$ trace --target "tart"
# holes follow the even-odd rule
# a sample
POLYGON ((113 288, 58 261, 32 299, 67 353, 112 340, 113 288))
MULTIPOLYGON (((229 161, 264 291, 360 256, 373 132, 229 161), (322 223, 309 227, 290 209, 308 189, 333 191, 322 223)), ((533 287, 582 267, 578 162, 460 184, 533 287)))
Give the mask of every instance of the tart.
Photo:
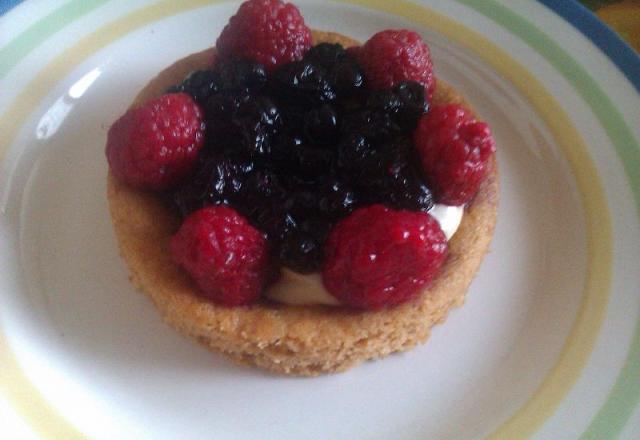
MULTIPOLYGON (((366 360, 380 358, 395 352, 405 351, 426 340, 433 325, 443 321, 451 308, 462 304, 469 286, 488 250, 495 226, 498 202, 498 172, 495 158, 492 153, 484 178, 475 196, 464 206, 464 214, 456 233, 448 242, 448 254, 433 280, 410 299, 395 306, 368 310, 313 304, 299 305, 283 304, 264 298, 247 305, 235 306, 224 305, 203 296, 189 274, 174 261, 171 252, 171 238, 180 227, 181 217, 159 194, 125 183, 110 170, 107 183, 107 194, 110 213, 121 254, 128 267, 132 283, 152 300, 166 323, 212 350, 222 353, 238 363, 256 366, 278 373, 309 376, 345 370, 366 360)), ((217 56, 214 48, 184 57, 159 73, 134 99, 131 108, 137 108, 152 99, 163 95, 172 85, 179 84, 190 72, 208 68, 217 56)), ((455 103, 473 114, 470 105, 451 87, 439 80, 432 93, 431 106, 455 103)), ((313 43, 338 43, 346 48, 358 46, 358 42, 346 36, 331 32, 312 31, 313 43)))

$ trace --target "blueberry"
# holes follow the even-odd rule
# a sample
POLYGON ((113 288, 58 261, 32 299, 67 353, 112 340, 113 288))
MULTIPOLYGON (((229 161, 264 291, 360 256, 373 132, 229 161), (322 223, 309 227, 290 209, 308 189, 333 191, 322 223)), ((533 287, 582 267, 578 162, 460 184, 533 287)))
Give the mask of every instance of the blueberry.
POLYGON ((305 133, 312 142, 324 143, 334 140, 337 133, 338 127, 338 117, 336 112, 332 106, 328 104, 324 104, 318 108, 315 108, 308 112, 305 119, 304 127, 305 133))
POLYGON ((395 114, 403 105, 403 103, 398 95, 391 90, 381 90, 379 91, 374 91, 370 93, 367 99, 366 106, 371 110, 384 112, 390 114, 395 114))
POLYGON ((258 205, 267 202, 271 202, 278 201, 284 197, 285 192, 280 183, 277 174, 270 170, 267 169, 263 170, 259 170, 251 174, 247 179, 245 183, 245 194, 251 203, 258 205))
POLYGON ((301 181, 308 182, 312 182, 326 174, 331 170, 334 157, 334 153, 324 148, 305 145, 301 145, 293 151, 294 164, 295 168, 291 170, 301 181))
POLYGON ((317 195, 313 192, 302 189, 298 189, 290 193, 284 202, 284 206, 287 211, 291 213, 297 218, 303 218, 316 209, 317 205, 317 195))
POLYGON ((374 154, 374 150, 368 140, 362 135, 355 132, 344 137, 339 143, 337 152, 338 158, 338 166, 346 170, 354 170, 363 165, 364 160, 374 154))
POLYGON ((425 91, 422 85, 413 81, 404 81, 394 86, 394 94, 398 97, 402 104, 398 111, 397 118, 399 122, 405 130, 410 131, 414 130, 420 117, 428 111, 429 105, 425 98, 425 91))
POLYGON ((297 231, 294 231, 286 236, 281 242, 279 247, 278 256, 282 264, 300 273, 310 273, 319 270, 323 259, 322 244, 316 240, 312 235, 297 231))
POLYGON ((395 208, 400 209, 428 211, 433 205, 432 195, 416 169, 405 162, 400 166, 389 176, 389 180, 386 184, 382 194, 386 197, 389 204, 395 208))
POLYGON ((349 135, 355 133, 359 134, 367 138, 371 143, 376 144, 387 142, 402 132, 402 129, 394 119, 391 113, 381 110, 374 110, 367 108, 355 111, 343 116, 341 130, 344 134, 349 135))
POLYGON ((329 80, 340 97, 343 98, 352 96, 360 91, 364 89, 364 74, 362 68, 354 61, 350 59, 345 59, 345 60, 336 64, 330 71, 329 80))
POLYGON ((232 133, 240 148, 244 150, 251 156, 255 158, 262 158, 270 155, 271 143, 271 139, 281 124, 278 108, 271 99, 265 96, 260 96, 239 106, 231 117, 232 133))
POLYGON ((210 142, 224 137, 233 135, 233 128, 232 121, 239 108, 247 98, 233 95, 228 93, 221 93, 210 96, 205 105, 205 118, 207 130, 207 137, 210 142))
POLYGON ((326 73, 323 68, 308 61, 299 61, 286 64, 279 67, 274 74, 274 86, 276 91, 282 99, 304 106, 309 106, 334 100, 337 96, 335 91, 329 82, 326 77, 326 73))
POLYGON ((332 219, 341 218, 345 216, 353 210, 356 204, 355 194, 346 184, 339 180, 335 179, 327 184, 320 192, 318 196, 318 208, 320 212, 324 217, 332 219))
POLYGON ((332 224, 330 221, 316 218, 311 218, 298 222, 295 228, 289 229, 279 242, 278 247, 278 256, 282 264, 300 273, 307 273, 320 271, 324 255, 323 250, 323 245, 330 231, 332 224))
POLYGON ((418 82, 412 81, 402 81, 395 86, 394 89, 395 94, 399 97, 403 104, 414 108, 418 111, 424 113, 428 111, 429 104, 426 102, 424 86, 418 82))
POLYGON ((210 70, 200 70, 192 72, 184 79, 182 83, 170 86, 164 93, 186 93, 192 96, 199 104, 204 105, 209 97, 220 91, 221 84, 219 75, 217 72, 210 70))
POLYGON ((261 91, 267 82, 267 73, 264 65, 252 61, 240 59, 240 60, 233 59, 221 61, 218 65, 218 69, 221 80, 222 88, 228 91, 239 91, 244 90, 253 93, 261 91))
POLYGON ((342 45, 330 43, 320 43, 310 49, 305 55, 304 60, 310 61, 326 68, 333 66, 338 61, 346 56, 346 53, 342 45))
POLYGON ((305 123, 305 119, 308 108, 307 106, 295 105, 288 103, 281 109, 281 114, 283 129, 284 130, 294 135, 300 133, 305 123))
POLYGON ((278 163, 286 166, 292 162, 294 152, 304 144, 302 135, 283 133, 279 133, 272 144, 271 153, 271 159, 278 163))
POLYGON ((276 245, 291 231, 297 228, 297 222, 291 213, 287 212, 282 205, 270 204, 266 204, 254 210, 250 217, 258 229, 264 232, 272 243, 276 245))
MULTIPOLYGON (((242 196, 235 200, 235 204, 240 211, 245 215, 251 218, 255 219, 259 216, 261 211, 270 211, 272 207, 282 205, 282 199, 286 196, 286 191, 282 186, 276 173, 268 169, 258 169, 247 176, 242 187, 242 196)), ((258 227, 262 226, 258 223, 258 227)))
POLYGON ((229 204, 236 199, 242 190, 244 180, 252 168, 251 164, 237 162, 220 154, 214 154, 210 157, 201 159, 196 170, 191 178, 185 182, 173 193, 173 201, 181 214, 185 216, 194 211, 205 206, 215 204, 229 204))
POLYGON ((261 95, 239 106, 235 115, 235 119, 243 120, 251 124, 259 124, 272 127, 277 127, 280 123, 279 109, 269 97, 261 95))
POLYGON ((269 131, 260 125, 253 126, 239 125, 238 136, 236 141, 239 148, 246 152, 255 159, 259 160, 263 157, 267 157, 271 152, 271 139, 269 131))
POLYGON ((433 205, 431 193, 424 182, 418 167, 419 162, 412 156, 411 144, 408 140, 402 139, 391 143, 385 151, 378 151, 370 161, 368 166, 361 176, 358 184, 357 195, 361 201, 368 203, 382 203, 395 208, 400 209, 428 211, 433 205))
POLYGON ((190 73, 185 79, 181 85, 182 91, 191 95, 195 101, 201 104, 205 104, 209 97, 219 92, 221 88, 221 81, 220 76, 217 72, 210 70, 199 70, 190 73))
POLYGON ((382 112, 373 112, 369 115, 368 124, 366 127, 366 133, 379 144, 388 142, 398 135, 402 133, 402 129, 394 119, 392 114, 386 112, 382 112))

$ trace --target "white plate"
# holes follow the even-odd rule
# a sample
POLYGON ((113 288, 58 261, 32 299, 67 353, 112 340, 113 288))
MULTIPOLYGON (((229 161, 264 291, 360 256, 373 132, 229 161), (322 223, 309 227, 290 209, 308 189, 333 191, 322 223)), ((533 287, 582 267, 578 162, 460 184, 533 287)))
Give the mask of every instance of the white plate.
POLYGON ((178 58, 210 46, 238 4, 195 2, 72 2, 36 12, 28 2, 0 19, 0 28, 11 21, 11 34, 0 38, 7 64, 0 65, 0 142, 1 165, 0 322, 3 397, 37 434, 65 439, 81 433, 93 438, 476 438, 491 435, 510 439, 532 434, 540 438, 640 436, 640 415, 636 408, 640 390, 633 379, 640 370, 639 295, 640 227, 638 219, 638 157, 640 98, 629 77, 584 36, 541 3, 517 2, 509 7, 492 2, 432 1, 420 6, 402 2, 301 3, 302 12, 311 27, 342 32, 362 40, 384 28, 408 27, 420 31, 432 49, 437 75, 455 86, 492 126, 497 142, 502 189, 498 224, 492 248, 470 290, 466 304, 435 329, 428 343, 410 352, 366 364, 342 374, 309 379, 279 377, 235 365, 185 339, 164 325, 150 302, 128 283, 126 267, 119 257, 105 199, 106 163, 103 152, 107 127, 125 110, 134 95, 155 73, 178 58), (46 20, 50 11, 57 15, 56 27, 46 20))

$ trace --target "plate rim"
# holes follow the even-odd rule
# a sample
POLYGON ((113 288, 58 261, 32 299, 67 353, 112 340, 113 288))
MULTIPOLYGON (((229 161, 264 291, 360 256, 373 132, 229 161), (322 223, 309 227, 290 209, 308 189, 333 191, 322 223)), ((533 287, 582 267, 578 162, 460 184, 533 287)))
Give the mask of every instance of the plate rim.
MULTIPOLYGON (((386 6, 385 2, 381 1, 374 0, 370 1, 350 0, 345 0, 341 3, 349 3, 356 4, 360 6, 364 6, 366 8, 370 8, 380 10, 386 9, 383 7, 386 6)), ((215 3, 221 3, 218 1, 199 1, 195 1, 189 2, 185 5, 184 4, 180 6, 180 9, 173 13, 185 12, 185 10, 190 9, 201 6, 206 6, 215 3)), ((395 15, 399 15, 409 19, 412 21, 415 21, 415 17, 412 17, 410 13, 406 12, 412 8, 416 8, 425 9, 421 4, 420 6, 403 1, 395 3, 401 8, 405 8, 405 14, 394 14, 395 15)), ((498 4, 495 1, 491 0, 485 3, 490 7, 496 8, 504 8, 505 11, 509 11, 507 8, 498 4)), ((88 38, 95 33, 100 31, 104 28, 109 26, 112 23, 106 23, 105 25, 101 26, 98 30, 91 34, 85 36, 79 41, 81 42, 88 38)), ((114 21, 120 21, 127 17, 127 16, 132 15, 139 13, 139 10, 135 10, 127 14, 119 17, 114 21)), ((458 2, 465 5, 473 8, 473 3, 468 0, 458 0, 458 2)), ((561 2, 557 2, 546 0, 539 0, 539 2, 546 5, 548 3, 563 3, 561 2)), ((640 337, 640 321, 636 324, 638 324, 636 335, 640 337)), ((7 348, 7 344, 2 340, 0 340, 0 347, 7 348)), ((0 159, 5 151, 3 148, 0 148, 0 159)), ((495 16, 490 16, 483 12, 484 15, 491 19, 495 19, 495 16)), ((639 66, 640 64, 640 57, 635 56, 639 66)), ((627 77, 633 84, 633 82, 627 73, 623 71, 627 77)), ((107 2, 108 0, 96 2, 102 4, 107 2)), ((74 59, 74 63, 78 63, 82 60, 78 59, 78 60, 74 59)), ((155 5, 151 5, 144 8, 145 10, 154 6, 155 5)), ((578 6, 582 7, 574 1, 576 0, 570 0, 578 6)), ((166 4, 169 2, 164 2, 160 3, 155 4, 157 5, 162 4, 166 4)), ((638 366, 640 369, 640 359, 638 359, 638 366)), ((130 29, 130 30, 121 35, 123 35, 135 29, 130 29)), ((616 384, 620 381, 620 377, 618 377, 616 384)), ((145 24, 147 23, 140 22, 139 25, 145 24)), ((636 207, 640 206, 636 201, 636 207)), ((449 35, 444 34, 448 39, 449 35)), ((39 20, 34 26, 39 24, 39 20)), ((630 356, 634 353, 630 352, 629 355, 630 356)), ((640 398, 640 392, 637 397, 640 398)), ((8 147, 9 143, 4 146, 8 147)), ((389 11, 384 12, 389 12, 393 14, 394 13, 389 11)), ((4 128, 1 124, 0 128, 4 128)), ((433 29, 433 26, 428 28, 433 29)), ((506 29, 511 31, 513 29, 506 29)), ((640 340, 638 344, 640 347, 640 340)), ((397 9, 395 12, 399 12, 397 9)), ((602 23, 601 26, 605 26, 602 23)), ((615 60, 611 60, 615 63, 615 60)), ((606 52, 604 53, 609 56, 606 52)), ((529 23, 530 27, 532 25, 529 23)), ((583 30, 579 29, 581 32, 583 30)), ((63 77, 65 75, 60 75, 63 77)), ((509 56, 506 53, 504 54, 509 56)), ((510 12, 514 14, 516 13, 510 12)), ((29 114, 27 113, 25 116, 29 114)), ((2 337, 1 333, 0 337, 2 337)), ((451 19, 446 18, 449 20, 451 19)), ((56 57, 59 58, 60 56, 56 57)), ((597 175, 597 169, 596 172, 597 175)), ((70 2, 73 3, 75 2, 70 2)), ((37 76, 36 79, 37 81, 37 76)), ((35 101, 38 102, 40 101, 35 101)), ((7 118, 2 118, 5 119, 7 118)), ((637 400, 636 403, 637 405, 637 400)))

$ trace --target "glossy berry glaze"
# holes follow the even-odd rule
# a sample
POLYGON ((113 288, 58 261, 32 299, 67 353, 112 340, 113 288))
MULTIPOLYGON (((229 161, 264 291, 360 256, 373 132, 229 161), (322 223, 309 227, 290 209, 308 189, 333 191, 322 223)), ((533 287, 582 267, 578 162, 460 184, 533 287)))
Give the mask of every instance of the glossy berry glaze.
POLYGON ((206 126, 205 145, 200 152, 195 170, 171 195, 172 201, 183 217, 204 206, 222 204, 230 205, 267 236, 272 255, 277 262, 298 272, 308 273, 320 270, 324 258, 323 251, 326 239, 333 225, 359 207, 379 204, 398 209, 427 212, 433 205, 431 193, 426 185, 412 137, 419 117, 429 109, 423 85, 410 81, 400 82, 392 88, 372 90, 366 87, 366 79, 363 69, 353 56, 339 45, 323 43, 311 48, 301 60, 280 65, 270 73, 262 64, 236 59, 217 62, 213 70, 193 72, 180 84, 172 87, 167 91, 189 93, 204 111, 206 126))

